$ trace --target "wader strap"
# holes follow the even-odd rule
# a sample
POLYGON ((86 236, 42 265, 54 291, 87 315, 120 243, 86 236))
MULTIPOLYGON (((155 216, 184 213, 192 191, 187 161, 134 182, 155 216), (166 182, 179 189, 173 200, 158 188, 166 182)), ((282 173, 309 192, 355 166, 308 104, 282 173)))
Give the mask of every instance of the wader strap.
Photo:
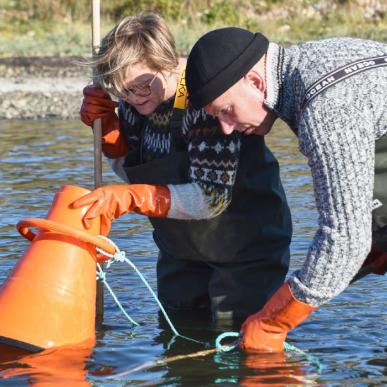
POLYGON ((184 67, 179 78, 174 103, 174 109, 180 109, 184 110, 186 108, 187 104, 187 91, 185 77, 185 65, 184 67))
MULTIPOLYGON (((180 75, 177 86, 174 102, 172 114, 169 124, 171 129, 172 139, 176 151, 180 151, 185 150, 185 145, 182 140, 180 135, 181 131, 181 127, 183 122, 184 113, 187 106, 187 91, 185 77, 185 65, 180 75)), ((140 165, 144 162, 142 150, 143 150, 144 134, 144 125, 142 125, 140 136, 140 165)))
POLYGON ((387 55, 363 59, 353 62, 337 69, 327 74, 314 83, 306 89, 304 97, 301 106, 301 111, 303 111, 309 102, 322 92, 341 81, 349 77, 370 69, 379 68, 377 67, 387 66, 387 55))
POLYGON ((174 101, 173 110, 172 116, 169 124, 171 129, 172 135, 174 138, 173 144, 174 143, 177 150, 181 150, 184 148, 184 144, 180 144, 180 136, 184 113, 187 106, 187 91, 185 77, 185 66, 180 75, 178 82, 174 101))

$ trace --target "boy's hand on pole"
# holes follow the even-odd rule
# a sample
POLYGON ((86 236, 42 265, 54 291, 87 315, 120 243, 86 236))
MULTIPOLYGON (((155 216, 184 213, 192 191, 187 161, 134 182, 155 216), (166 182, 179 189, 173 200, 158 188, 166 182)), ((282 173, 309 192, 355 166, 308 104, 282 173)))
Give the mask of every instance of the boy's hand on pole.
POLYGON ((84 96, 80 112, 81 119, 86 125, 91 126, 94 121, 98 118, 104 119, 105 118, 115 119, 119 120, 114 110, 118 107, 118 103, 112 100, 108 93, 104 91, 101 87, 92 85, 88 85, 83 90, 83 94, 84 96))
POLYGON ((128 147, 125 140, 120 131, 119 119, 115 111, 118 105, 118 103, 112 100, 108 93, 98 86, 91 85, 84 88, 83 92, 84 96, 80 111, 80 115, 82 122, 89 126, 92 126, 94 121, 99 118, 101 119, 102 135, 102 150, 105 156, 111 159, 119 158, 126 155, 128 151, 128 147))

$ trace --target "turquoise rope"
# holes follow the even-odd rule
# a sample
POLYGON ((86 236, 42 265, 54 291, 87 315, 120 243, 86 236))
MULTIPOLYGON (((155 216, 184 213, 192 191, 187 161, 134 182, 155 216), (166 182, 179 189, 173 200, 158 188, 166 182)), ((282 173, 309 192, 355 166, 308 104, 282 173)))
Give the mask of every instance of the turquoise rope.
POLYGON ((219 335, 218 335, 215 341, 215 345, 217 350, 221 352, 229 352, 233 350, 238 348, 240 344, 241 339, 242 335, 238 332, 225 332, 219 335), (228 338, 229 337, 236 337, 238 338, 233 344, 229 345, 222 345, 221 342, 224 338, 228 338))
POLYGON ((142 281, 148 289, 155 300, 172 330, 175 335, 184 339, 201 344, 205 344, 207 347, 207 343, 205 343, 181 334, 177 331, 169 317, 163 306, 159 300, 157 296, 145 278, 135 265, 127 258, 123 260, 128 263, 128 265, 132 267, 136 272, 142 281))
POLYGON ((98 280, 102 280, 104 284, 119 308, 123 313, 128 320, 135 326, 139 326, 139 324, 129 316, 116 296, 106 280, 106 273, 103 272, 101 265, 97 263, 98 270, 97 277, 98 280))
MULTIPOLYGON (((158 305, 175 336, 197 343, 202 344, 208 347, 207 343, 182 335, 178 332, 157 296, 145 278, 132 261, 127 258, 125 252, 120 250, 114 242, 103 236, 99 236, 99 237, 108 241, 115 247, 116 251, 114 255, 108 253, 99 248, 95 248, 98 252, 108 257, 109 257, 106 267, 109 268, 112 263, 117 262, 125 262, 134 269, 137 274, 148 289, 158 305)), ((215 341, 215 347, 220 352, 229 352, 238 348, 240 344, 242 336, 241 332, 225 332, 219 335, 218 335, 215 341), (226 338, 231 338, 238 338, 235 342, 229 345, 222 345, 221 341, 226 338)), ((315 357, 307 353, 296 347, 285 342, 284 345, 286 351, 298 353, 306 358, 309 362, 313 364, 318 368, 318 372, 321 373, 323 367, 320 361, 315 357)), ((106 275, 103 271, 101 266, 97 263, 98 271, 98 277, 102 280, 120 309, 132 324, 138 326, 139 324, 132 319, 126 312, 108 284, 106 280, 106 275)))
POLYGON ((284 347, 285 345, 285 350, 290 352, 294 352, 299 354, 306 358, 310 363, 315 365, 317 368, 319 374, 321 374, 323 370, 323 366, 319 359, 314 356, 309 354, 302 350, 290 344, 285 342, 284 347))
MULTIPOLYGON (((145 278, 132 261, 127 258, 125 252, 120 250, 116 244, 107 238, 103 236, 98 236, 108 241, 115 247, 116 251, 114 255, 108 253, 99 248, 95 248, 98 252, 108 257, 107 266, 105 267, 109 268, 113 262, 126 262, 129 266, 133 268, 147 288, 158 305, 175 336, 197 343, 202 344, 207 347, 209 347, 207 343, 194 339, 184 335, 180 334, 175 327, 157 296, 145 278)), ((133 324, 138 325, 124 310, 120 302, 106 282, 106 279, 104 279, 104 284, 107 285, 109 290, 120 309, 124 312, 125 315, 133 324)), ((102 278, 105 278, 105 274, 102 270, 101 266, 97 264, 100 270, 103 274, 102 278)))

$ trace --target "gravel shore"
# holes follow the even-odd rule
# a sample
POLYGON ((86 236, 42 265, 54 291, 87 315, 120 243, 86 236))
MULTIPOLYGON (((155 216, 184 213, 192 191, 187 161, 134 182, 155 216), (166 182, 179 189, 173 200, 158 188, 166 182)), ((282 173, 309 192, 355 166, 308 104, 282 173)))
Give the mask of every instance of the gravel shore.
POLYGON ((90 82, 91 69, 79 66, 74 62, 79 58, 69 57, 64 58, 42 57, 19 58, 0 58, 0 119, 36 119, 43 118, 66 119, 74 119, 79 118, 79 110, 82 98, 83 87, 90 82))

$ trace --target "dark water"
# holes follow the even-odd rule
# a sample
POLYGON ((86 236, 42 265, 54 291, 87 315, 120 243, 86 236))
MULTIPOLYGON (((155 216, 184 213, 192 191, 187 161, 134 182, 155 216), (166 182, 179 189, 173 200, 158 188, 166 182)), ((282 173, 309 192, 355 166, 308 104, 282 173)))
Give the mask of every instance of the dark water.
MULTIPOLYGON (((278 386, 310 385, 343 386, 374 386, 387 384, 387 319, 386 308, 387 280, 380 276, 370 276, 349 287, 344 293, 317 311, 300 327, 289 334, 288 342, 311 354, 323 364, 322 372, 304 356, 288 352, 284 355, 263 355, 235 352, 214 354, 204 357, 188 358, 130 373, 131 369, 145 363, 204 350, 204 346, 178 338, 175 342, 170 330, 158 315, 158 309, 148 291, 134 272, 126 265, 117 263, 110 268, 107 279, 131 316, 142 325, 133 330, 109 295, 105 293, 105 314, 103 327, 97 331, 97 343, 93 350, 80 352, 69 348, 66 352, 50 351, 0 364, 0 385, 38 385, 44 383, 71 385, 118 386, 127 385, 150 386, 183 386, 232 385, 255 386, 268 384, 278 386)), ((19 235, 15 228, 16 222, 27 217, 45 217, 54 195, 62 185, 71 184, 89 188, 93 187, 92 140, 89 130, 77 121, 2 121, 0 125, 0 284, 4 281, 18 259, 28 246, 28 242, 19 235)), ((316 219, 310 176, 304 159, 298 154, 295 138, 284 128, 279 127, 268 140, 282 165, 283 180, 292 211, 295 230, 292 245, 292 270, 300 267, 315 229, 316 219)), ((155 288, 155 266, 157 251, 152 239, 150 226, 145 218, 137 215, 127 215, 114 224, 110 237, 125 251, 155 288)), ((174 318, 176 328, 183 334, 213 344, 217 335, 230 327, 212 325, 202 315, 174 318)), ((104 184, 119 182, 106 167, 104 174, 104 184)))

